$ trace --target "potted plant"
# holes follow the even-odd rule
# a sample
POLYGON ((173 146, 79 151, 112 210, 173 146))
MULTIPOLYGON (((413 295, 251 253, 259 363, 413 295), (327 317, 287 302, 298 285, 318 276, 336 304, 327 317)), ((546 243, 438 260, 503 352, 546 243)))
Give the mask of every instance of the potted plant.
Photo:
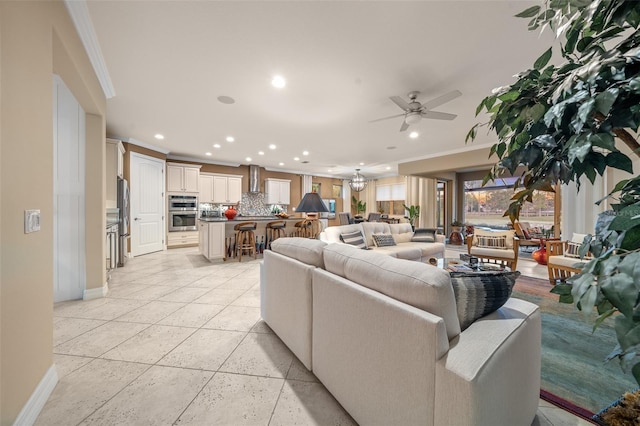
POLYGON ((362 218, 361 213, 363 213, 366 211, 366 207, 367 203, 357 199, 355 196, 352 196, 352 205, 357 214, 354 217, 362 218))
POLYGON ((404 209, 407 211, 408 215, 406 216, 409 221, 409 222, 412 227, 412 229, 415 229, 416 219, 419 219, 420 211, 420 207, 419 205, 415 205, 407 206, 403 204, 404 209))
MULTIPOLYGON (((637 305, 640 294, 640 205, 640 177, 634 173, 631 159, 616 146, 623 142, 635 155, 640 156, 640 145, 634 137, 640 123, 640 80, 637 73, 637 54, 640 2, 605 0, 586 1, 549 1, 528 8, 516 16, 529 19, 529 30, 549 28, 556 33, 560 47, 557 58, 565 61, 561 65, 549 64, 552 54, 551 46, 534 62, 533 68, 517 74, 515 83, 497 89, 481 101, 475 113, 487 112, 489 119, 486 125, 497 134, 497 141, 489 152, 497 157, 497 162, 484 179, 484 183, 497 179, 506 171, 517 177, 514 187, 516 191, 505 214, 514 222, 519 216, 524 203, 532 200, 534 191, 553 192, 556 184, 579 183, 583 176, 593 184, 598 175, 604 176, 613 168, 630 173, 633 177, 618 182, 607 198, 612 197, 613 211, 599 216, 594 240, 586 239, 578 251, 583 254, 590 251, 593 256, 567 284, 554 286, 554 293, 561 293, 560 302, 575 302, 578 309, 590 314, 597 310, 596 328, 607 319, 613 320, 619 344, 607 358, 619 360, 622 367, 640 383, 640 317, 637 305), (521 166, 525 172, 515 172, 521 166)), ((474 140, 479 124, 475 124, 467 135, 467 140, 474 140)))

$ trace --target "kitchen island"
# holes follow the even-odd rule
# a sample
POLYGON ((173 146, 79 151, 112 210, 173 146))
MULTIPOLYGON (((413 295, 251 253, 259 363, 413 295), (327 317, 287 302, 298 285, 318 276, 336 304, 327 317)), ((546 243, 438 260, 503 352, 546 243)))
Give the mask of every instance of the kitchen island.
POLYGON ((235 257, 233 250, 235 243, 235 233, 234 226, 242 222, 256 222, 257 226, 255 232, 256 241, 258 245, 266 246, 266 226, 269 222, 278 221, 285 221, 286 225, 285 230, 286 235, 289 236, 294 230, 295 223, 304 219, 301 217, 290 217, 285 219, 274 216, 238 216, 232 220, 228 220, 225 218, 204 217, 199 219, 199 250, 208 260, 222 259, 226 260, 235 257))

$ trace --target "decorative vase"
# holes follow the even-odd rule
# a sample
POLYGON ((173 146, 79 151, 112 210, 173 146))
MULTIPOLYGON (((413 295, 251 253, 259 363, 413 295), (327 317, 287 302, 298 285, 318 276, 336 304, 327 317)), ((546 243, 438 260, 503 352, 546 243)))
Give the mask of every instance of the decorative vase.
POLYGON ((456 245, 462 245, 464 240, 463 236, 461 232, 461 227, 459 226, 452 226, 452 231, 449 237, 449 244, 456 245))
POLYGON ((225 215, 228 220, 230 220, 234 219, 237 214, 237 213, 236 209, 232 206, 229 206, 225 212, 225 215))
POLYGON ((532 257, 538 264, 543 265, 547 265, 548 258, 546 248, 546 241, 542 238, 540 241, 540 248, 532 252, 532 257))

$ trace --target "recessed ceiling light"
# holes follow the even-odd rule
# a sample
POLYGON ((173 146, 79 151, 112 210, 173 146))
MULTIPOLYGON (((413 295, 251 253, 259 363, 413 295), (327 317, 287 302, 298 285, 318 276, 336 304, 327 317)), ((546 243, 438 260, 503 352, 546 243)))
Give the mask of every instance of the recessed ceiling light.
POLYGON ((334 171, 332 169, 328 169, 328 173, 329 171, 330 173, 334 171))
POLYGON ((221 96, 217 97, 217 99, 218 101, 224 104, 231 104, 235 103, 235 101, 232 97, 226 96, 221 96))
POLYGON ((258 154, 262 156, 263 155, 265 154, 264 151, 259 151, 258 154))
POLYGON ((213 154, 210 152, 206 152, 205 155, 210 156, 213 154))
POLYGON ((360 166, 364 166, 365 163, 364 162, 360 162, 359 164, 360 166))
POLYGON ((270 144, 269 147, 269 149, 274 150, 276 149, 276 145, 274 144, 270 144))
POLYGON ((303 151, 303 153, 301 153, 305 156, 308 156, 309 155, 309 151, 303 151))
POLYGON ((279 166, 283 166, 286 164, 282 162, 281 163, 280 161, 279 166))
POLYGON ((275 76, 274 76, 271 82, 272 86, 276 87, 277 88, 284 88, 286 85, 286 81, 283 76, 277 75, 275 76))
POLYGON ((252 158, 250 157, 246 157, 246 161, 249 162, 253 161, 252 160, 252 158))
POLYGON ((218 149, 219 147, 220 149, 221 145, 217 143, 212 145, 214 146, 213 147, 218 149))
POLYGON ((391 170, 391 167, 387 166, 386 169, 387 170, 391 170))
POLYGON ((298 161, 301 159, 298 157, 294 157, 293 159, 294 161, 298 161))
POLYGON ((154 137, 159 140, 163 140, 164 139, 164 135, 160 134, 155 134, 154 137))
POLYGON ((235 140, 236 139, 232 136, 227 136, 226 139, 227 142, 234 142, 235 140))
POLYGON ((409 134, 410 139, 411 138, 414 139, 418 137, 419 135, 419 133, 415 131, 414 131, 409 134))

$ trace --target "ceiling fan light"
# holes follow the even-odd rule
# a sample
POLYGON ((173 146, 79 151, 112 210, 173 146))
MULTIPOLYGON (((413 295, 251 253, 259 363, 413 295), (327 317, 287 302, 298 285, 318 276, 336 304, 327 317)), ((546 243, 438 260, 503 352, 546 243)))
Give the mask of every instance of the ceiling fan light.
POLYGON ((352 191, 357 192, 359 192, 365 189, 368 183, 365 177, 359 173, 360 169, 356 169, 356 172, 351 180, 349 181, 349 185, 352 191))
POLYGON ((406 116, 405 121, 408 125, 414 125, 420 122, 421 121, 421 117, 420 113, 410 113, 406 116))

